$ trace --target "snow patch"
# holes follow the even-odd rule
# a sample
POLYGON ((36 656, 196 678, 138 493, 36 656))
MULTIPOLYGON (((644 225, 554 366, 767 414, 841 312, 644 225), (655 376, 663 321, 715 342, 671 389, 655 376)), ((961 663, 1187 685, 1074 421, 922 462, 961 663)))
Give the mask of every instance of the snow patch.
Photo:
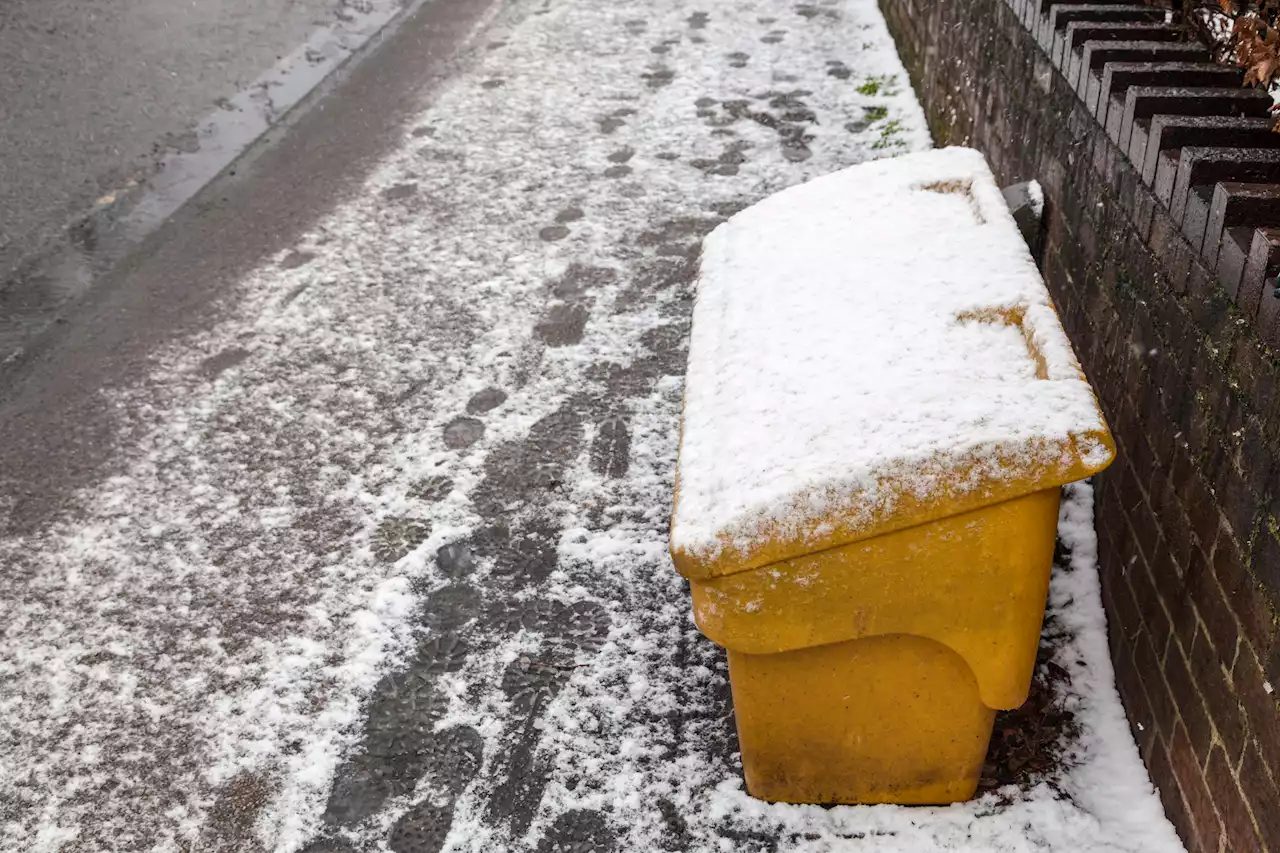
POLYGON ((1038 222, 1043 217, 1045 200, 1041 184, 1036 180, 1033 179, 1027 182, 1027 189, 1031 202, 1034 215, 1038 222))

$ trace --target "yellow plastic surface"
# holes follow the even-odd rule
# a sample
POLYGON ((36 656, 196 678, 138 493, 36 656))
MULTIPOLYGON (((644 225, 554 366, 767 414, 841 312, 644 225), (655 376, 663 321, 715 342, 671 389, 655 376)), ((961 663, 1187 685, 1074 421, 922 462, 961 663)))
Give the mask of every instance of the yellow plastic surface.
POLYGON ((1049 581, 1060 492, 1055 487, 973 511, 749 571, 691 582, 697 624, 709 638, 728 649, 731 680, 748 791, 771 801, 825 803, 945 803, 968 799, 974 793, 996 710, 1016 708, 1025 700, 1033 671, 1049 581))
MULTIPOLYGON (((761 511, 708 501, 707 487, 731 481, 730 469, 709 464, 709 436, 730 435, 737 426, 731 414, 755 411, 722 404, 686 415, 673 521, 673 563, 690 582, 696 623, 711 640, 726 648, 748 791, 767 800, 807 803, 945 803, 968 799, 976 789, 996 710, 1016 708, 1025 701, 1034 669, 1055 543, 1060 486, 1102 471, 1115 457, 1115 443, 1100 412, 1089 417, 1084 377, 1004 214, 999 227, 1015 242, 1023 299, 946 309, 958 324, 985 323, 1019 328, 1039 380, 1062 383, 1057 394, 1027 397, 1041 402, 1023 429, 992 430, 983 441, 907 441, 900 454, 831 456, 830 464, 850 466, 827 477, 811 471, 784 488, 761 478, 747 483, 752 500, 778 500, 761 511), (700 431, 689 466, 684 457, 691 423, 700 431), (688 519, 681 512, 682 485, 696 498, 688 519), (682 483, 684 476, 708 477, 710 482, 682 483)), ((750 354, 742 345, 759 327, 742 323, 750 308, 729 298, 731 282, 712 276, 709 307, 700 294, 690 355, 728 365, 750 354)), ((974 163, 968 184, 901 184, 908 195, 912 188, 973 194, 976 184, 999 204, 989 171, 974 163)), ((688 402, 713 400, 746 380, 716 388, 715 372, 690 369, 691 380, 705 383, 688 402)), ((751 247, 739 240, 734 275, 750 267, 751 247)), ((780 427, 789 402, 780 395, 775 441, 790 440, 780 427)), ((833 328, 838 313, 811 317, 822 328, 833 328)), ((893 432, 896 418, 889 412, 880 427, 893 432)), ((810 371, 812 362, 800 359, 790 366, 810 371)), ((906 410, 903 424, 921 413, 906 410)), ((839 419, 821 426, 840 430, 839 419)))
POLYGON ((752 795, 770 801, 805 803, 948 803, 969 799, 976 790, 995 714, 979 700, 973 673, 959 656, 938 642, 911 636, 893 634, 771 655, 729 654, 729 665, 747 786, 752 795))
POLYGON ((1038 646, 1055 540, 1060 489, 1052 488, 1020 498, 860 542, 788 560, 756 570, 691 583, 695 619, 702 632, 715 643, 735 652, 764 655, 888 634, 910 634, 931 639, 954 650, 974 672, 984 701, 992 708, 1017 708, 1026 698, 1038 646))

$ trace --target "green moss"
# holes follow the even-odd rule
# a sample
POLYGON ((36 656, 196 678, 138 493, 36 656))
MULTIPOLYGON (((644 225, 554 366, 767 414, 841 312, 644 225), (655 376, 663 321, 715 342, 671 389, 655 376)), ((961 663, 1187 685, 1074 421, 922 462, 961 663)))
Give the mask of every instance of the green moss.
POLYGON ((1136 283, 1129 268, 1122 264, 1117 271, 1115 291, 1118 298, 1127 303, 1131 303, 1137 300, 1137 290, 1136 283))
POLYGON ((1194 400, 1196 408, 1203 418, 1212 422, 1213 411, 1208 394, 1203 390, 1197 390, 1194 396, 1194 400))
POLYGON ((878 106, 872 107, 864 107, 863 109, 865 118, 870 122, 875 122, 886 118, 888 114, 887 108, 878 106))
POLYGON ((875 96, 879 94, 893 94, 890 88, 894 81, 893 75, 883 75, 881 76, 872 76, 856 88, 858 92, 866 96, 875 96))
POLYGON ((880 137, 872 146, 873 149, 881 150, 896 147, 902 147, 906 143, 897 136, 902 130, 901 120, 894 119, 885 123, 880 132, 880 137))

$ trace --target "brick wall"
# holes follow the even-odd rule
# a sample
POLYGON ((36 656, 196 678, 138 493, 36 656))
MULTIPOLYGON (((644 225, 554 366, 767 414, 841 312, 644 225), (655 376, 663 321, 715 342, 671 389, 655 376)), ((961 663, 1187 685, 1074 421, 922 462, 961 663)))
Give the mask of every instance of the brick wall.
POLYGON ((938 143, 971 145, 984 151, 1002 184, 1038 178, 1048 199, 1042 245, 1042 269, 1085 370, 1098 391, 1121 452, 1115 465, 1097 479, 1101 567, 1117 680, 1138 744, 1169 815, 1191 851, 1280 851, 1280 691, 1280 657, 1276 615, 1280 592, 1280 486, 1280 395, 1275 394, 1280 364, 1181 234, 1168 213, 1027 30, 1008 0, 880 0, 938 143))

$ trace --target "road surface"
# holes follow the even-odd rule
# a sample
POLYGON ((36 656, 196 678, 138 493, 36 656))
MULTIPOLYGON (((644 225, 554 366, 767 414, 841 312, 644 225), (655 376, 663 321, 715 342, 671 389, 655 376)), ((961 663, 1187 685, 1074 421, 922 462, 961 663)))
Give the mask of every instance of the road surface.
POLYGON ((0 281, 8 276, 16 261, 36 245, 48 242, 96 200, 130 183, 149 179, 162 156, 172 150, 193 150, 201 144, 194 134, 195 123, 252 82, 319 27, 330 25, 341 7, 330 0, 218 0, 214 2, 170 2, 155 0, 87 4, 70 0, 10 0, 0 18, 0 80, 0 181, 3 211, 0 215, 0 281))
POLYGON ((319 97, 337 72, 376 43, 403 7, 401 0, 218 0, 178 3, 143 1, 103 4, 15 0, 0 18, 0 73, 8 84, 0 92, 0 363, 17 359, 50 323, 63 322, 72 305, 141 240, 271 127, 279 127, 299 102, 319 97))

